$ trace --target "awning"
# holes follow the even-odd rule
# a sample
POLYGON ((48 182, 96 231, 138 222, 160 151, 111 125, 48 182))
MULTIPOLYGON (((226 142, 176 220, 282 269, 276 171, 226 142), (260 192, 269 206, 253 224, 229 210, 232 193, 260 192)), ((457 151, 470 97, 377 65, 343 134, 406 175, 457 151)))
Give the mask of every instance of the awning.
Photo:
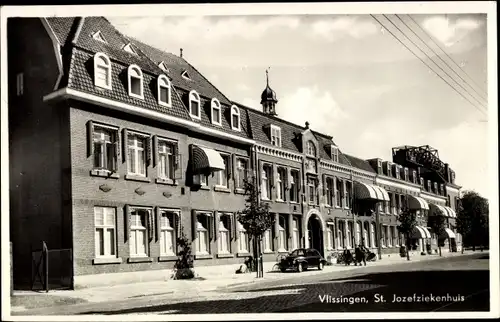
POLYGON ((356 181, 355 184, 355 195, 357 199, 370 199, 382 201, 389 201, 389 197, 387 191, 381 187, 374 185, 372 185, 356 181))
POLYGON ((410 238, 418 239, 423 238, 427 238, 426 235, 425 231, 423 230, 421 226, 415 226, 410 236, 412 237, 410 238))
POLYGON ((221 156, 218 152, 212 149, 193 145, 192 148, 192 155, 193 173, 199 173, 205 171, 219 171, 225 169, 225 165, 224 161, 221 156))
POLYGON ((431 238, 431 234, 427 228, 423 226, 420 226, 420 227, 424 232, 426 236, 426 238, 431 238))
POLYGON ((426 200, 420 197, 415 196, 411 195, 408 195, 408 200, 409 208, 413 210, 429 210, 429 205, 426 200))
POLYGON ((445 228, 444 233, 444 234, 439 237, 452 238, 456 238, 456 236, 454 232, 450 229, 449 228, 445 228))
POLYGON ((447 210, 446 210, 444 206, 437 205, 432 203, 430 203, 429 206, 430 210, 436 215, 441 215, 447 217, 449 216, 449 214, 447 210))
POLYGON ((456 212, 450 207, 444 207, 447 212, 449 217, 456 218, 456 212))

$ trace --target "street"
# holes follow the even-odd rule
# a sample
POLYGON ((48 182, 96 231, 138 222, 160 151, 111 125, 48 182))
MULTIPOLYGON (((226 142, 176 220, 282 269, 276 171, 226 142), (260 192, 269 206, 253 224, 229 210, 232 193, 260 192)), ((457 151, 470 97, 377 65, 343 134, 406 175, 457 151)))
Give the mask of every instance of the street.
MULTIPOLYGON (((489 255, 485 253, 477 253, 472 255, 444 258, 431 261, 395 263, 391 265, 358 267, 351 270, 305 276, 290 272, 290 278, 196 294, 186 298, 177 298, 168 294, 147 296, 110 303, 93 303, 77 309, 77 305, 42 311, 35 313, 42 315, 77 314, 182 314, 221 313, 273 313, 306 312, 401 312, 414 311, 418 312, 441 311, 488 311, 490 307, 489 298, 489 255)), ((27 311, 23 314, 33 314, 27 311)))

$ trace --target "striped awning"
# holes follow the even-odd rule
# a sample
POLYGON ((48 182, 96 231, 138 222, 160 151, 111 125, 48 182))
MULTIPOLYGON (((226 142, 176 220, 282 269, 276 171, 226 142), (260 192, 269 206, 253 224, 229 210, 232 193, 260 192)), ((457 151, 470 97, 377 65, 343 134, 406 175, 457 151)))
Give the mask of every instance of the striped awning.
POLYGON ((426 238, 431 238, 431 234, 427 228, 423 226, 420 226, 424 232, 426 236, 426 238))
POLYGON ((415 196, 411 195, 408 195, 408 200, 409 208, 415 210, 429 210, 429 205, 426 200, 420 197, 415 196))
POLYGON ((436 215, 441 215, 447 217, 449 216, 449 214, 447 210, 446 210, 444 206, 438 205, 431 203, 429 205, 431 211, 436 215))
POLYGON ((444 207, 447 212, 448 216, 448 217, 455 218, 456 218, 456 212, 450 207, 444 207))
POLYGON ((193 173, 199 173, 205 171, 219 171, 225 169, 225 165, 224 161, 221 156, 218 152, 212 149, 204 147, 193 145, 192 148, 192 155, 193 173))
POLYGON ((445 228, 444 230, 444 234, 440 237, 451 238, 456 238, 456 236, 454 232, 450 229, 449 228, 445 228))
POLYGON ((387 192, 384 188, 378 186, 360 182, 355 181, 355 195, 357 199, 369 199, 383 201, 388 201, 390 200, 387 192))
POLYGON ((427 238, 426 235, 425 231, 423 230, 421 226, 415 226, 411 234, 411 238, 417 239, 426 238, 427 238))

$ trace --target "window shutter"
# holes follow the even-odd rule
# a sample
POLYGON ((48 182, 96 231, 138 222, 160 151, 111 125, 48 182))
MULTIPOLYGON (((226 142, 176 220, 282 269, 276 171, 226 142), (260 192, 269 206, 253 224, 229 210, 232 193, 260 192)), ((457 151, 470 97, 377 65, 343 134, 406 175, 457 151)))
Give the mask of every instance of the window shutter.
POLYGON ((228 220, 228 227, 227 227, 229 231, 230 239, 231 240, 235 239, 234 238, 234 217, 237 215, 235 214, 227 216, 228 220))
POLYGON ((238 163, 237 160, 237 156, 234 154, 233 153, 232 160, 232 168, 233 178, 234 188, 237 186, 236 179, 235 173, 236 174, 238 170, 237 167, 238 163))
POLYGON ((175 154, 174 159, 175 157, 175 168, 174 179, 177 180, 181 179, 183 178, 182 159, 182 155, 178 154, 175 154))
POLYGON ((337 205, 337 177, 335 177, 333 178, 334 192, 334 196, 333 201, 334 205, 337 205))
POLYGON ((213 214, 206 217, 208 217, 208 225, 209 241, 213 241, 212 240, 214 237, 214 231, 213 227, 214 223, 214 218, 213 214))
POLYGON ((219 212, 214 212, 214 217, 215 219, 212 224, 213 224, 212 228, 214 229, 214 240, 217 240, 218 238, 218 227, 219 221, 220 221, 222 216, 221 216, 219 212))
POLYGON ((89 157, 94 153, 93 148, 93 135, 94 127, 93 120, 92 122, 91 120, 87 122, 87 156, 89 157))
POLYGON ((327 199, 326 192, 327 183, 326 180, 326 176, 324 173, 322 177, 323 181, 322 179, 322 195, 326 197, 327 199))
MULTIPOLYGON (((287 231, 288 239, 291 241, 293 234, 293 216, 292 214, 288 214, 288 233, 287 231)), ((291 245, 291 243, 288 244, 291 245)))
POLYGON ((192 216, 191 220, 192 224, 192 240, 195 241, 197 237, 197 215, 196 211, 192 210, 192 216))
POLYGON ((153 138, 150 137, 146 138, 146 153, 147 165, 150 165, 152 162, 152 139, 153 138))
POLYGON ((181 214, 180 212, 176 212, 174 217, 175 223, 176 236, 178 239, 181 234, 181 214))
POLYGON ((123 129, 122 133, 123 149, 123 162, 125 162, 126 164, 128 157, 128 131, 127 129, 123 129))
POLYGON ((130 209, 129 205, 125 205, 124 210, 124 221, 125 231, 124 238, 125 242, 127 242, 129 238, 130 232, 131 222, 130 209))
POLYGON ((291 169, 289 168, 287 168, 287 172, 286 189, 289 190, 290 190, 291 186, 292 178, 291 173, 291 169))
POLYGON ((147 209, 148 223, 148 238, 150 242, 153 238, 155 230, 155 222, 153 216, 153 212, 150 208, 148 211, 147 209))
POLYGON ((227 178, 228 180, 232 178, 232 158, 230 154, 226 159, 228 163, 227 166, 227 178))
POLYGON ((153 136, 153 166, 154 168, 157 164, 159 159, 158 150, 159 146, 158 145, 158 138, 155 134, 155 136, 153 136))
POLYGON ((156 225, 156 226, 155 233, 156 231, 155 237, 157 241, 160 240, 160 226, 161 218, 160 207, 155 207, 155 215, 156 221, 155 219, 156 225))

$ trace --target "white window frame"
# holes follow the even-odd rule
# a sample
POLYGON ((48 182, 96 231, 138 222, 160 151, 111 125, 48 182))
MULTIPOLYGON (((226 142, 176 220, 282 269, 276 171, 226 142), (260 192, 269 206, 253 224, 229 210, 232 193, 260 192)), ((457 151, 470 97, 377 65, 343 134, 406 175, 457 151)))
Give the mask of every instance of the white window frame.
POLYGON ((222 114, 221 105, 218 99, 217 98, 213 98, 211 101, 211 120, 212 124, 222 126, 222 114), (219 118, 218 123, 215 119, 215 110, 217 110, 219 115, 219 118))
POLYGON ((107 42, 103 35, 102 35, 101 31, 98 31, 94 33, 93 32, 92 36, 94 39, 104 43, 108 43, 107 42))
POLYGON ((343 180, 339 178, 336 178, 335 183, 336 192, 335 199, 335 207, 338 208, 342 208, 343 206, 343 197, 342 199, 343 191, 344 187, 343 180))
POLYGON ((372 222, 369 227, 370 227, 370 244, 372 248, 375 248, 376 246, 381 241, 377 241, 376 238, 376 224, 372 222))
POLYGON ((241 116, 240 111, 238 107, 234 105, 232 105, 231 108, 231 128, 236 131, 241 131, 241 116), (237 116, 238 117, 238 121, 236 125, 235 123, 234 125, 233 116, 237 116))
POLYGON ((262 166, 261 179, 261 199, 264 200, 270 200, 272 196, 271 192, 272 188, 270 183, 272 179, 272 168, 269 164, 265 164, 262 166))
POLYGON ((166 75, 162 74, 163 75, 158 76, 157 82, 158 100, 158 104, 162 106, 169 107, 171 107, 171 89, 172 89, 170 81, 166 75), (166 89, 168 91, 167 100, 166 102, 161 100, 161 91, 162 89, 166 89))
POLYGON ((331 198, 333 189, 333 179, 330 177, 326 177, 325 180, 325 193, 326 205, 331 206, 329 207, 333 206, 332 204, 333 198, 331 198), (329 183, 332 183, 332 187, 329 187, 329 183))
POLYGON ((308 179, 307 177, 308 196, 308 203, 311 204, 317 204, 317 192, 315 180, 309 177, 308 179))
POLYGON ((144 99, 143 77, 143 73, 139 66, 133 64, 128 67, 127 73, 128 77, 128 95, 135 98, 144 99), (139 81, 139 83, 140 93, 138 94, 132 92, 132 79, 140 80, 139 81), (134 76, 133 73, 137 73, 134 76))
POLYGON ((158 228, 160 231, 160 256, 176 256, 177 243, 176 241, 178 236, 177 235, 175 223, 175 217, 180 215, 180 210, 160 209, 160 216, 163 217, 163 214, 172 214, 172 221, 171 225, 162 225, 162 221, 160 217, 159 223, 160 227, 158 228), (164 234, 164 232, 170 232, 172 235, 172 252, 168 252, 165 248, 162 252, 162 246, 166 241, 164 234))
MULTIPOLYGON (((130 225, 129 238, 129 249, 130 257, 149 257, 149 235, 147 224, 148 226, 148 218, 145 218, 145 226, 134 225, 137 223, 133 221, 130 225), (144 249, 145 253, 133 253, 132 250, 133 245, 132 236, 134 231, 142 231, 144 234, 144 249)), ((133 211, 139 211, 144 212, 143 215, 147 216, 151 216, 152 209, 139 207, 135 207, 130 209, 130 213, 127 215, 132 216, 133 211)), ((135 243, 137 243, 137 238, 135 236, 134 239, 135 243)), ((129 217, 128 220, 132 220, 129 217)), ((136 245, 136 251, 137 249, 137 244, 136 245)))
POLYGON ((230 160, 231 156, 229 154, 221 153, 220 153, 225 165, 225 169, 220 171, 217 171, 216 176, 217 176, 217 180, 216 187, 224 188, 228 188, 229 186, 229 178, 228 173, 230 164, 230 160))
POLYGON ((238 189, 244 189, 244 179, 248 179, 248 160, 243 158, 237 158, 236 163, 236 174, 237 178, 235 178, 235 182, 237 190, 238 189), (246 164, 243 168, 242 164, 246 164))
POLYGON ((158 177, 162 179, 167 179, 174 180, 175 174, 175 160, 176 156, 174 153, 175 147, 178 143, 175 141, 159 138, 158 139, 158 144, 157 148, 158 158, 158 177), (171 150, 169 153, 167 147, 170 144, 171 150), (164 163, 163 156, 165 159, 165 165, 164 163))
POLYGON ((349 248, 353 248, 352 242, 353 232, 354 225, 353 224, 351 228, 351 221, 348 221, 346 227, 346 237, 345 235, 346 241, 346 247, 349 248))
POLYGON ((111 62, 108 56, 101 52, 99 52, 94 55, 93 61, 94 59, 94 86, 102 88, 111 90, 112 88, 112 79, 111 81, 112 69, 111 62), (106 74, 107 84, 99 82, 98 78, 97 77, 97 73, 98 67, 100 67, 106 71, 106 74), (99 60, 100 58, 106 62, 100 64, 99 60))
POLYGON ((241 253, 249 253, 249 237, 247 232, 243 226, 239 221, 237 221, 237 225, 238 243, 238 252, 241 253), (242 240, 245 244, 245 248, 242 247, 242 240))
POLYGON ((129 154, 131 150, 135 151, 133 153, 134 163, 136 168, 131 171, 130 166, 131 164, 130 155, 127 155, 127 173, 136 176, 147 177, 147 152, 148 136, 134 132, 129 131, 126 139, 127 149, 129 154), (139 162, 139 153, 143 153, 144 170, 144 174, 141 174, 138 170, 139 162), (138 145, 138 139, 144 140, 144 144, 141 149, 138 145), (131 137, 133 137, 133 143, 131 146, 130 141, 131 137))
POLYGON ((212 215, 207 213, 199 212, 201 213, 197 213, 196 218, 197 222, 196 223, 196 237, 197 241, 196 248, 196 254, 199 255, 206 255, 210 254, 211 250, 210 243, 211 243, 210 234, 210 222, 209 217, 212 215), (199 232, 203 232, 203 233, 206 237, 205 243, 206 249, 207 250, 200 250, 201 240, 201 233, 199 232), (200 221, 201 216, 205 217, 205 222, 207 226, 207 227, 203 226, 203 225, 200 221))
POLYGON ((273 240, 272 231, 273 230, 269 229, 265 231, 263 235, 263 248, 264 253, 272 253, 273 251, 273 240))
POLYGON ((307 141, 306 146, 307 149, 306 154, 309 156, 316 157, 317 153, 317 150, 315 145, 312 140, 308 140, 310 141, 307 141))
POLYGON ((286 245, 287 247, 287 240, 286 223, 286 218, 280 215, 278 218, 278 252, 287 252, 286 245), (281 224, 282 219, 284 223, 283 227, 281 224), (282 235, 280 234, 283 234, 283 240, 281 239, 282 235))
POLYGON ((280 167, 278 167, 276 173, 277 171, 276 186, 276 201, 285 201, 286 197, 285 193, 286 183, 286 172, 287 174, 286 168, 280 167))
POLYGON ((300 232, 299 228, 300 226, 300 222, 298 218, 293 218, 292 221, 292 251, 298 248, 300 248, 300 232))
POLYGON ((17 96, 22 96, 24 93, 24 73, 18 73, 16 76, 16 92, 17 96))
POLYGON ((137 53, 135 49, 134 48, 131 43, 126 44, 123 48, 123 50, 131 54, 136 55, 137 55, 137 53))
POLYGON ((363 237, 361 232, 362 230, 362 225, 360 221, 357 221, 355 224, 355 241, 356 245, 362 244, 361 243, 363 237))
POLYGON ((388 162, 387 165, 387 176, 392 177, 392 163, 388 162))
POLYGON ((219 216, 218 231, 218 254, 229 254, 231 253, 230 226, 228 229, 224 223, 224 218, 226 217, 230 218, 231 214, 222 214, 219 216), (224 241, 226 250, 222 250, 223 246, 222 244, 224 241), (225 233, 225 238, 224 236, 225 233))
POLYGON ((164 71, 164 72, 168 73, 169 71, 168 67, 164 61, 161 61, 158 65, 158 67, 164 71))
POLYGON ((327 250, 333 250, 334 248, 335 240, 334 242, 335 237, 334 230, 334 225, 331 223, 327 223, 327 250))
POLYGON ((117 244, 116 221, 116 207, 94 206, 94 218, 95 246, 95 258, 116 258, 117 254, 117 244), (103 255, 101 255, 99 251, 100 247, 100 239, 98 240, 97 230, 102 230, 103 246, 103 255), (96 211, 99 209, 103 210, 102 211, 102 224, 97 224, 97 215, 96 211), (111 222, 108 222, 107 217, 107 211, 112 212, 112 218, 111 222), (110 230, 114 239, 112 243, 107 237, 110 230))
POLYGON ((337 147, 333 145, 331 145, 331 157, 333 162, 337 162, 338 164, 339 160, 339 152, 337 147))
POLYGON ((291 194, 293 190, 294 191, 295 199, 294 201, 290 194, 290 202, 298 203, 299 201, 299 196, 300 188, 299 190, 300 185, 300 174, 299 170, 292 169, 291 171, 290 169, 290 181, 291 179, 290 186, 290 192, 291 194), (296 178, 299 182, 295 182, 295 177, 294 179, 293 173, 295 173, 297 174, 296 178))
POLYGON ((270 124, 270 130, 271 144, 274 146, 282 148, 281 132, 281 128, 275 125, 270 124))
MULTIPOLYGON (((103 147, 101 151, 97 151, 95 147, 96 139, 95 140, 94 135, 97 131, 101 130, 110 132, 110 141, 104 141, 105 145, 109 144, 113 146, 113 149, 117 148, 113 145, 116 143, 118 136, 118 128, 94 123, 92 137, 93 150, 94 154, 93 163, 93 169, 98 169, 104 171, 112 172, 114 170, 108 168, 109 162, 109 158, 114 158, 115 155, 108 156, 106 150, 107 152, 106 146, 103 147), (101 163, 106 166, 101 167, 97 166, 95 163, 96 156, 98 154, 102 157, 101 163)), ((104 135, 101 135, 101 140, 104 140, 104 135)), ((114 160, 114 162, 118 163, 118 160, 114 160)))
POLYGON ((192 118, 196 119, 201 120, 201 101, 200 96, 195 90, 191 90, 189 93, 188 97, 189 105, 189 113, 192 118), (198 104, 198 114, 193 114, 192 111, 192 104, 193 102, 197 102, 198 104))

